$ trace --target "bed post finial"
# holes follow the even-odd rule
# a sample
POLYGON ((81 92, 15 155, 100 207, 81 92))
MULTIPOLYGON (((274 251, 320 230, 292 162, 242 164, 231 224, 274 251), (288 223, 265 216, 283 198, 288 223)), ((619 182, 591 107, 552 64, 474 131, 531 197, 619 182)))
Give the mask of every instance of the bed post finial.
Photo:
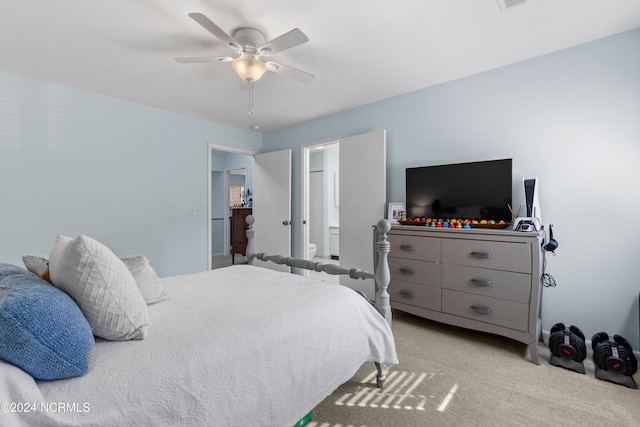
POLYGON ((246 232, 247 241, 248 239, 246 250, 246 254, 249 264, 253 265, 255 257, 254 242, 254 238, 255 232, 253 227, 255 220, 254 216, 250 214, 246 216, 245 220, 248 225, 248 228, 246 232))
POLYGON ((387 256, 390 251, 390 244, 387 238, 387 232, 391 230, 391 225, 389 221, 385 219, 380 219, 376 225, 378 233, 378 239, 376 244, 378 260, 375 275, 376 290, 375 295, 375 306, 380 313, 385 319, 390 326, 392 318, 388 288, 390 280, 390 272, 388 264, 387 256))

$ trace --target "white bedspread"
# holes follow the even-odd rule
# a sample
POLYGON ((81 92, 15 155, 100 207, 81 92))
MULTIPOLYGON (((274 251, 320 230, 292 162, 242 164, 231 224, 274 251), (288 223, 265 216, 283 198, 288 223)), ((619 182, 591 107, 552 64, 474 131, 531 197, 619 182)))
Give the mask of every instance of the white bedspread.
POLYGON ((164 278, 163 285, 169 297, 168 301, 149 306, 151 321, 148 338, 142 341, 114 342, 98 340, 90 356, 90 371, 81 378, 37 383, 20 369, 0 361, 0 403, 22 404, 23 413, 0 411, 0 425, 23 426, 41 425, 152 426, 291 426, 341 384, 349 379, 363 363, 377 361, 387 365, 397 363, 394 341, 390 329, 382 317, 360 295, 345 287, 246 265, 240 265, 207 272, 164 278))

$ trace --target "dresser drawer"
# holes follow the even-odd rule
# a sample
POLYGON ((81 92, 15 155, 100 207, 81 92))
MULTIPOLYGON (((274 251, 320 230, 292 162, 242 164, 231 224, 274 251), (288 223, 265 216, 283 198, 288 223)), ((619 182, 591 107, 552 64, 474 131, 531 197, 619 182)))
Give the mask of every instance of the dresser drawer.
POLYGON ((437 311, 441 311, 441 289, 438 287, 434 287, 399 281, 391 280, 388 290, 392 302, 397 302, 411 305, 431 310, 437 311))
POLYGON ((465 292, 497 298, 525 303, 529 303, 531 291, 531 274, 472 267, 444 264, 442 266, 442 287, 453 290, 465 292))
POLYGON ((468 293, 442 289, 442 312, 508 328, 528 332, 528 323, 529 305, 524 303, 502 300, 468 293))
POLYGON ((399 235, 390 233, 388 237, 391 247, 390 256, 422 260, 424 261, 441 262, 441 239, 437 238, 415 236, 399 235))
POLYGON ((455 239, 447 239, 442 242, 442 263, 488 268, 525 273, 531 273, 531 260, 530 245, 526 243, 520 243, 489 241, 455 239))
POLYGON ((441 264, 432 262, 421 261, 417 260, 393 257, 388 257, 388 261, 390 270, 391 280, 397 280, 432 286, 440 287, 441 281, 441 264))

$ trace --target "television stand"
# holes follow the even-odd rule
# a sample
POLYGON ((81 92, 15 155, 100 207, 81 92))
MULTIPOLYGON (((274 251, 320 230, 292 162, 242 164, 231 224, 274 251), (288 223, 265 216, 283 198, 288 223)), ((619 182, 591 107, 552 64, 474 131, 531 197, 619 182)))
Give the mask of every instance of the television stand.
POLYGON ((542 291, 540 280, 542 272, 542 260, 541 245, 543 240, 541 232, 522 232, 510 230, 477 228, 467 229, 447 229, 406 225, 392 226, 388 236, 391 246, 389 261, 391 277, 389 291, 392 307, 419 316, 447 324, 500 335, 527 344, 531 362, 538 364, 537 342, 541 334, 541 319, 540 314, 542 291))

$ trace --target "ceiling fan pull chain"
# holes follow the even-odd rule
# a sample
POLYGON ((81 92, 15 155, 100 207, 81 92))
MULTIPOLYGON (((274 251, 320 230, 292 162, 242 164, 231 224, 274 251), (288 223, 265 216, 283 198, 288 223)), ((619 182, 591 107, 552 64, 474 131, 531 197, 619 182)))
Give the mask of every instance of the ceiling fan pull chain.
POLYGON ((247 80, 249 84, 249 107, 248 116, 250 116, 250 117, 254 115, 254 101, 253 96, 254 84, 253 79, 247 79, 247 80))

